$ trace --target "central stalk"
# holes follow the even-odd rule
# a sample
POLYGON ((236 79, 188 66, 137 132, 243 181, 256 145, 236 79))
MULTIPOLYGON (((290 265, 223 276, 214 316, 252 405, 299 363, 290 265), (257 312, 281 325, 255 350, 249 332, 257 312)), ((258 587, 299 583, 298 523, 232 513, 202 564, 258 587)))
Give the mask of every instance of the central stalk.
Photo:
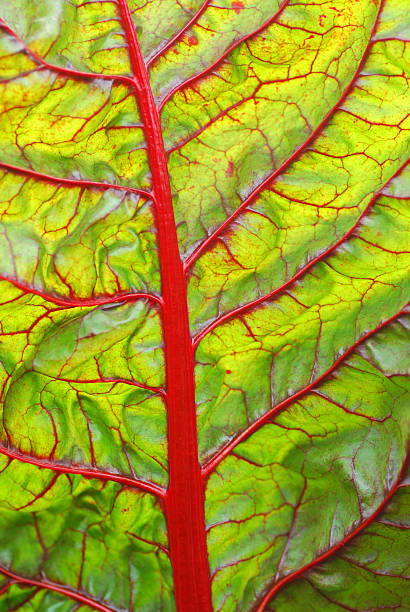
POLYGON ((166 496, 166 509, 177 612, 212 612, 210 581, 206 542, 204 508, 204 483, 199 466, 195 400, 194 359, 193 348, 189 328, 185 273, 179 252, 168 170, 159 117, 153 98, 146 67, 143 61, 127 1, 119 0, 121 16, 128 42, 138 103, 146 134, 148 154, 152 175, 155 211, 162 282, 162 294, 163 302, 162 317, 165 353, 168 432, 169 485, 166 496))

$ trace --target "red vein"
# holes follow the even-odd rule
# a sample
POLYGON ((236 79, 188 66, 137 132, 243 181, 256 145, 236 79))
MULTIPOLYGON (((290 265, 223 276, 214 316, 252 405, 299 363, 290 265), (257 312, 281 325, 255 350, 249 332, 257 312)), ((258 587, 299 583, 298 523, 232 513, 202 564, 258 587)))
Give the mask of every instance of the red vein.
POLYGON ((253 191, 231 215, 201 243, 185 261, 185 269, 187 270, 195 261, 210 245, 237 217, 259 194, 265 187, 276 178, 296 160, 300 154, 318 135, 324 126, 349 94, 366 61, 372 45, 372 39, 378 26, 383 4, 382 0, 371 33, 368 43, 352 79, 335 105, 331 108, 323 119, 304 142, 296 149, 290 157, 286 160, 273 172, 256 187, 253 191))
POLYGON ((62 178, 42 173, 29 169, 24 168, 1 162, 0 163, 0 168, 28 176, 28 177, 41 180, 47 182, 65 185, 75 187, 80 187, 93 188, 107 190, 109 189, 120 190, 140 195, 148 199, 153 199, 153 194, 147 191, 130 187, 102 182, 97 182, 81 179, 62 178))
POLYGON ((16 584, 16 581, 9 581, 11 582, 7 582, 0 590, 0 596, 4 594, 13 584, 16 584))
POLYGON ((17 460, 21 462, 33 465, 37 467, 52 470, 59 473, 72 474, 78 474, 88 478, 93 478, 106 481, 112 481, 117 482, 124 486, 137 488, 144 492, 152 494, 162 499, 165 495, 165 489, 155 484, 122 475, 91 468, 84 468, 73 465, 68 466, 33 457, 4 447, 0 445, 0 454, 4 455, 13 460, 17 460))
POLYGON ((85 595, 78 592, 74 591, 69 588, 50 582, 32 579, 20 576, 0 566, 0 573, 12 579, 16 583, 25 584, 53 591, 93 608, 102 612, 115 612, 115 610, 96 601, 85 595))
POLYGON ((155 197, 154 205, 160 257, 163 302, 162 317, 164 340, 167 391, 169 482, 165 501, 176 604, 179 612, 212 612, 211 594, 205 530, 204 505, 204 485, 198 460, 193 349, 189 329, 185 274, 179 252, 168 170, 159 116, 155 104, 128 5, 127 0, 118 0, 122 20, 128 43, 130 57, 135 77, 135 90, 145 131, 155 197))
MULTIPOLYGON (((81 378, 74 379, 64 378, 60 376, 54 380, 67 382, 71 384, 82 384, 105 383, 112 383, 113 387, 119 384, 125 384, 132 385, 145 390, 150 391, 155 394, 158 394, 164 396, 166 395, 162 387, 158 387, 152 386, 130 379, 114 377, 109 378, 101 376, 100 378, 90 379, 79 379, 81 378)), ((48 377, 53 378, 51 375, 47 375, 48 377)))
POLYGON ((160 113, 168 100, 178 91, 190 85, 191 83, 196 81, 215 69, 234 49, 242 43, 258 34, 265 29, 275 21, 286 7, 290 0, 284 0, 284 1, 278 10, 265 22, 255 30, 239 39, 230 45, 222 55, 212 64, 204 70, 183 82, 178 85, 169 92, 161 102, 158 107, 160 113))
POLYGON ((150 58, 146 64, 147 68, 157 59, 167 51, 177 40, 181 38, 186 31, 194 24, 205 11, 209 4, 210 0, 205 0, 201 7, 199 9, 191 18, 182 29, 178 32, 157 52, 150 58))
POLYGON ((249 426, 233 439, 214 456, 202 469, 202 473, 205 479, 212 473, 223 459, 239 444, 244 441, 252 434, 283 410, 290 404, 298 400, 326 379, 329 375, 333 373, 337 368, 353 351, 370 337, 394 321, 407 312, 409 304, 406 304, 401 310, 394 315, 380 323, 377 327, 366 333, 345 351, 324 373, 311 383, 285 399, 273 407, 249 426))
POLYGON ((147 539, 128 531, 126 531, 127 535, 128 535, 134 539, 140 541, 157 548, 163 552, 168 556, 169 556, 169 550, 164 546, 157 542, 152 541, 147 539))
POLYGON ((288 575, 281 579, 270 588, 259 604, 253 612, 263 612, 275 594, 287 584, 291 582, 309 570, 327 559, 343 547, 373 522, 388 503, 399 488, 407 466, 409 455, 407 454, 405 462, 394 485, 376 510, 355 529, 337 544, 315 559, 298 570, 288 575))
POLYGON ((102 296, 94 298, 77 298, 79 299, 60 297, 51 295, 38 289, 29 287, 19 281, 0 274, 0 281, 4 281, 10 283, 27 294, 31 294, 36 295, 47 301, 67 308, 86 307, 98 306, 126 302, 132 302, 141 299, 146 299, 162 305, 162 299, 155 295, 147 293, 130 293, 118 294, 111 296, 102 296))
POLYGON ((133 85, 133 82, 131 78, 124 75, 113 75, 101 73, 90 73, 68 68, 58 66, 50 63, 45 60, 27 46, 18 35, 4 20, 0 18, 0 28, 6 31, 21 44, 26 54, 30 56, 34 62, 48 70, 74 78, 81 79, 98 79, 123 82, 128 85, 133 85))
POLYGON ((374 195, 358 218, 356 222, 340 239, 301 268, 294 276, 271 292, 254 300, 225 313, 216 319, 198 334, 193 340, 194 347, 197 347, 201 340, 214 329, 232 318, 250 310, 263 303, 271 300, 271 299, 284 291, 301 277, 305 275, 314 265, 323 260, 354 234, 355 230, 359 227, 362 221, 378 198, 383 195, 381 192, 409 163, 408 159, 374 195))

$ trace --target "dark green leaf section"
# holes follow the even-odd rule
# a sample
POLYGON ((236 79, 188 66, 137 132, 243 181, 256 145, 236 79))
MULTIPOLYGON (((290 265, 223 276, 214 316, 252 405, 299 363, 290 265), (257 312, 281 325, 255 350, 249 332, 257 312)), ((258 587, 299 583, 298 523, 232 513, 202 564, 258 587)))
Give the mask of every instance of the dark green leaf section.
MULTIPOLYGON (((78 475, 59 475, 48 469, 43 469, 1 457, 0 492, 0 551, 1 565, 22 578, 60 585, 119 610, 137 610, 154 612, 173 609, 171 568, 167 551, 167 536, 163 513, 154 496, 123 487, 115 483, 83 478, 78 475)), ((55 605, 58 612, 75 610, 71 601, 61 595, 14 588, 2 595, 17 603, 33 592, 31 603, 23 604, 22 610, 52 610, 41 605, 55 605)))
MULTIPOLYGON (((197 385, 200 456, 205 459, 281 401, 325 374, 339 357, 364 334, 376 328, 382 321, 394 315, 407 304, 409 294, 407 233, 410 200, 381 197, 355 233, 336 250, 318 262, 297 282, 257 308, 250 308, 237 317, 233 317, 213 330, 200 342, 197 352, 197 385)), ((350 390, 359 395, 363 393, 363 383, 357 376, 350 390)), ((394 336, 389 351, 401 356, 402 346, 396 352, 394 336)), ((371 383, 367 393, 372 393, 371 383)))
POLYGON ((410 563, 408 553, 410 545, 409 526, 410 502, 410 484, 408 480, 398 490, 385 510, 359 535, 336 553, 335 557, 309 571, 293 583, 286 586, 270 603, 266 608, 266 612, 341 612, 345 610, 364 612, 376 610, 405 612, 409 610, 409 595, 410 563))
MULTIPOLYGON (((232 451, 219 465, 209 481, 207 495, 208 535, 215 607, 232 610, 236 600, 241 610, 251 609, 254 601, 262 597, 270 585, 305 566, 344 540, 348 534, 375 512, 394 485, 405 461, 409 420, 410 383, 403 373, 409 371, 409 361, 405 362, 400 347, 407 346, 410 338, 408 318, 403 317, 373 336, 352 354, 321 384, 301 397, 232 451)), ((274 609, 282 612, 281 606, 274 609)))
POLYGON ((161 384, 162 342, 157 310, 141 300, 130 304, 101 306, 97 308, 61 308, 36 295, 31 296, 10 284, 0 282, 4 288, 0 302, 0 316, 2 323, 0 378, 3 384, 1 411, 2 416, 3 448, 8 445, 23 453, 60 463, 80 465, 138 477, 164 484, 167 480, 166 419, 163 399, 154 386, 161 384), (139 384, 154 388, 140 388, 139 384))

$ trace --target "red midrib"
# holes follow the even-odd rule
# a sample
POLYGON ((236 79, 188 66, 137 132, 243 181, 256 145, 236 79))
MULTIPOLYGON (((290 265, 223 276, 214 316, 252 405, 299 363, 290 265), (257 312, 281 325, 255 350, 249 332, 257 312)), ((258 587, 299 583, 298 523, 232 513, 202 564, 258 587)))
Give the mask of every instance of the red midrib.
POLYGON ((162 318, 165 352, 167 390, 169 483, 165 498, 169 538, 169 545, 173 574, 175 595, 178 612, 212 612, 209 569, 206 544, 204 510, 204 483, 199 465, 195 405, 194 357, 189 328, 185 273, 179 252, 168 171, 159 117, 153 98, 145 65, 143 61, 128 5, 127 0, 119 0, 122 21, 128 42, 130 57, 135 77, 135 88, 146 136, 148 153, 152 176, 155 212, 162 281, 162 318))

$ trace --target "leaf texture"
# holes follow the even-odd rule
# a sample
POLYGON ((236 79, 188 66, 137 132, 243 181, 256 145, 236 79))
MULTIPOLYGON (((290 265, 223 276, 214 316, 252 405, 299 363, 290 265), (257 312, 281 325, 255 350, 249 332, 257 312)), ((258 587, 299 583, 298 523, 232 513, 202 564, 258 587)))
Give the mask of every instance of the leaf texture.
POLYGON ((408 512, 409 350, 410 54, 408 8, 403 0, 281 0, 151 0, 44 0, 11 0, 0 5, 0 463, 0 611, 248 612, 408 610, 408 512))
POLYGON ((282 591, 275 601, 264 609, 271 611, 292 609, 299 600, 304 599, 307 611, 319 609, 332 611, 350 609, 353 603, 360 609, 406 610, 408 587, 407 579, 408 571, 408 561, 403 556, 403 551, 407 545, 406 534, 409 501, 408 480, 395 488, 394 495, 384 511, 373 520, 371 526, 367 527, 347 545, 340 549, 332 560, 324 563, 305 573, 304 578, 282 591))

